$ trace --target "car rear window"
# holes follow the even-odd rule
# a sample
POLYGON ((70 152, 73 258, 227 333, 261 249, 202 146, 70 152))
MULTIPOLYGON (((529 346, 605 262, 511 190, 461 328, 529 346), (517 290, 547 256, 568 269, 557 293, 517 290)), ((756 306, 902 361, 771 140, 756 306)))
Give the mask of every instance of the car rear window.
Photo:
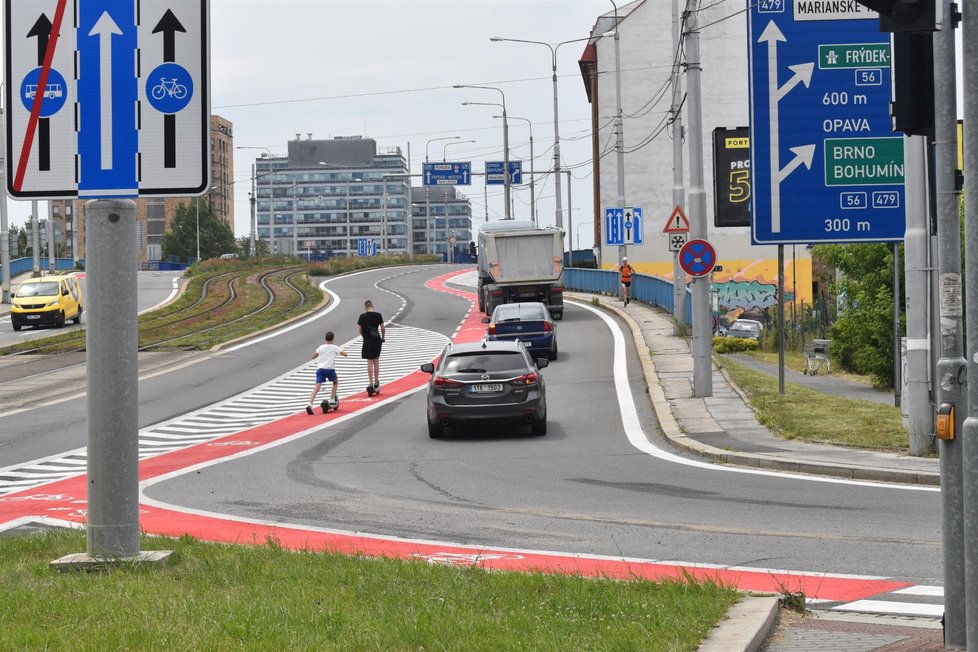
POLYGON ((463 353, 450 356, 446 361, 444 369, 445 373, 481 373, 501 371, 523 368, 526 364, 524 356, 517 351, 463 353))
POLYGON ((506 307, 501 307, 497 309, 496 318, 497 321, 515 320, 541 320, 545 318, 542 308, 538 306, 510 306, 506 307))

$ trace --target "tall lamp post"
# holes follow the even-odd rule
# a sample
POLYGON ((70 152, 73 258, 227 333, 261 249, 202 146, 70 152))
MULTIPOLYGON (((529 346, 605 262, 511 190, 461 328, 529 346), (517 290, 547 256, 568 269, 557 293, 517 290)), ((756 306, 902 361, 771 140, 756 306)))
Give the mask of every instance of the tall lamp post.
MULTIPOLYGON (((430 210, 430 186, 425 183, 425 190, 426 208, 425 219, 426 241, 425 254, 432 254, 430 210)), ((446 140, 457 140, 461 137, 456 135, 430 139, 426 142, 425 153, 425 163, 429 163, 429 147, 431 143, 446 140)))
MULTIPOLYGON (((258 176, 256 173, 256 167, 252 163, 251 176, 251 192, 249 196, 251 209, 251 234, 250 253, 253 257, 257 255, 257 244, 258 240, 257 233, 257 196, 256 183, 258 176)), ((237 146, 236 149, 260 149, 265 151, 269 159, 273 158, 273 154, 269 148, 261 146, 237 146)), ((267 176, 270 172, 259 176, 267 176)))
MULTIPOLYGON (((502 103, 497 105, 502 107, 503 129, 503 171, 505 206, 505 219, 509 220, 512 219, 511 210, 511 181, 509 169, 509 152, 508 125, 506 105, 504 92, 500 89, 496 87, 476 85, 455 84, 453 88, 463 88, 493 90, 499 92, 502 99, 502 103)), ((474 102, 463 102, 463 105, 474 104, 483 104, 474 102)))
POLYGON ((478 142, 475 140, 469 139, 471 140, 464 140, 456 142, 450 142, 445 144, 443 148, 443 162, 447 162, 447 149, 451 146, 478 142))
MULTIPOLYGON (((531 213, 531 219, 534 225, 538 223, 536 211, 535 190, 534 161, 534 141, 532 129, 532 124, 529 119, 516 116, 509 116, 510 118, 524 121, 528 124, 529 132, 530 162, 530 191, 531 197, 530 201, 531 213)), ((557 205, 560 206, 560 185, 558 182, 555 186, 557 197, 557 205)), ((493 118, 499 119, 504 116, 497 115, 493 118)), ((556 226, 560 227, 559 220, 556 226)))
POLYGON ((556 197, 555 204, 555 223, 558 228, 563 228, 562 213, 561 186, 560 173, 561 169, 560 158, 560 144, 558 110, 557 51, 560 46, 571 43, 589 41, 592 37, 586 37, 564 41, 556 44, 552 44, 541 41, 495 37, 491 37, 491 42, 512 42, 542 45, 548 48, 551 53, 553 94, 554 134, 554 164, 556 197))

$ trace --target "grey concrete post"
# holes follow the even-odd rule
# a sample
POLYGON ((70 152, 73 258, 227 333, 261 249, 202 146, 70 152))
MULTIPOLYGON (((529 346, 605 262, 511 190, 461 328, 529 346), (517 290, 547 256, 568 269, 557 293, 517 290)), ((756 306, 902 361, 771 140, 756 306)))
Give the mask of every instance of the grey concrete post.
POLYGON ((56 254, 55 250, 56 246, 55 228, 55 224, 53 206, 49 200, 48 205, 48 269, 50 273, 54 273, 56 269, 56 254))
POLYGON ((130 199, 90 200, 86 204, 87 231, 86 235, 88 294, 87 298, 88 456, 88 554, 93 557, 128 557, 137 555, 139 548, 138 497, 138 432, 137 297, 136 286, 137 262, 135 202, 130 199))
MULTIPOLYGON (((965 310, 967 317, 967 369, 968 417, 964 422, 961 435, 963 452, 963 517, 965 550, 964 555, 966 598, 966 626, 967 640, 972 649, 978 649, 978 283, 968 282, 967 286, 967 304, 965 310)), ((973 3, 967 3, 962 24, 963 58, 964 139, 965 245, 966 256, 965 279, 978 279, 978 7, 973 3)))
MULTIPOLYGON (((11 304, 10 261, 9 237, 7 207, 7 197, 5 191, 0 190, 0 274, 2 274, 2 286, 0 286, 0 303, 11 304)), ((5 158, 6 146, 6 129, 4 112, 0 108, 0 179, 5 185, 6 173, 6 162, 5 158)), ((0 82, 0 96, 4 85, 0 82)))
MULTIPOLYGON (((617 5, 614 0, 610 0, 614 8, 615 24, 613 42, 614 42, 616 107, 615 127, 616 135, 617 185, 617 207, 622 210, 626 207, 625 192, 625 171, 624 156, 623 123, 620 48, 620 22, 617 5)), ((624 244, 618 247, 618 256, 617 265, 619 269, 623 259, 627 254, 627 248, 624 244)))
MULTIPOLYGON (((924 455, 930 448, 930 436, 934 431, 934 415, 929 393, 930 349, 928 308, 929 304, 929 209, 926 166, 926 138, 922 136, 911 136, 904 139, 906 192, 905 273, 906 278, 907 380, 907 395, 901 398, 899 388, 895 393, 895 399, 903 401, 904 425, 908 432, 911 455, 924 455)), ((899 335, 895 333, 897 353, 894 364, 899 364, 899 335)), ((895 374, 898 389, 900 377, 895 374)))
POLYGON ((777 336, 779 356, 778 373, 779 394, 783 396, 785 393, 785 347, 784 290, 785 279, 784 276, 784 244, 778 244, 778 299, 776 311, 778 323, 778 336, 777 336))
MULTIPOLYGON (((672 204, 686 211, 683 164, 682 133, 682 116, 680 107, 682 102, 682 80, 680 64, 681 58, 678 54, 680 45, 681 21, 678 0, 672 0, 673 36, 672 40, 674 57, 672 76, 672 98, 671 105, 673 160, 673 177, 672 204)), ((673 263, 673 313, 674 335, 680 335, 686 332, 686 276, 679 263, 679 252, 675 251, 673 263)))
POLYGON ((32 270, 34 276, 40 276, 40 239, 39 228, 38 201, 32 200, 32 213, 31 217, 32 231, 31 241, 32 253, 32 270))
MULTIPOLYGON (((699 3, 693 2, 687 15, 687 92, 689 128, 688 139, 690 166, 690 188, 689 197, 691 237, 706 239, 708 234, 706 196, 704 181, 701 90, 701 67, 698 29, 696 15, 699 3)), ((712 370, 712 351, 711 276, 707 275, 692 280, 692 292, 693 310, 692 319, 695 397, 707 397, 713 395, 712 370)))
MULTIPOLYGON (((968 413, 965 380, 967 362, 963 354, 963 325, 961 276, 960 197, 955 185, 956 157, 956 94, 954 33, 951 28, 950 3, 946 1, 939 4, 944 11, 943 30, 934 33, 935 93, 935 178, 939 274, 940 350, 935 386, 937 404, 950 403, 955 405, 955 432, 962 432, 964 420, 968 413)), ((963 648, 966 641, 966 601, 963 508, 962 447, 961 440, 938 440, 941 468, 942 530, 942 555, 944 578, 945 642, 948 647, 963 648)))

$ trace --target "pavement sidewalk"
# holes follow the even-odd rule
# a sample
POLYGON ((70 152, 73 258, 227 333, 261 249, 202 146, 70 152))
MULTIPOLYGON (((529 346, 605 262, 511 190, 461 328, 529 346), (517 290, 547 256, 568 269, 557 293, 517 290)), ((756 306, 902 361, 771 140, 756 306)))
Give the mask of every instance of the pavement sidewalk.
MULTIPOLYGON (((713 371, 713 397, 693 398, 693 360, 689 340, 674 334, 671 315, 662 310, 634 300, 625 306, 614 296, 568 293, 564 296, 587 303, 594 301, 619 316, 629 325, 641 360, 652 405, 664 434, 672 444, 688 452, 718 462, 749 467, 868 481, 939 485, 939 459, 816 444, 778 438, 762 424, 740 390, 714 364, 713 371)), ((770 603, 747 597, 740 608, 734 608, 703 643, 700 650, 788 651, 797 652, 943 650, 943 631, 936 619, 809 611, 805 616, 781 609, 777 619, 771 617, 770 603)), ((857 399, 892 404, 894 396, 845 379, 823 375, 813 377, 786 370, 786 381, 801 384, 816 390, 857 399)), ((763 373, 777 375, 777 369, 743 355, 745 363, 763 373)))

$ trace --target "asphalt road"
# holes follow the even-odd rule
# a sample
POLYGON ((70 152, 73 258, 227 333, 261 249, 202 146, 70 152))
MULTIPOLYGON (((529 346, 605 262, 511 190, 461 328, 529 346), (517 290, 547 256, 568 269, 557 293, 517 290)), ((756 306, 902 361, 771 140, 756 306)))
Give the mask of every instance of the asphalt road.
MULTIPOLYGON (((569 304, 558 327, 561 356, 542 372, 548 384, 549 432, 544 438, 492 428, 462 432, 443 440, 428 439, 422 391, 257 453, 194 470, 151 486, 145 492, 150 499, 183 507, 267 521, 449 542, 800 571, 878 575, 940 585, 940 508, 938 493, 761 475, 649 454, 630 443, 629 435, 667 447, 659 435, 632 340, 614 334, 621 324, 609 323, 588 305, 569 304), (637 420, 629 417, 629 404, 635 405, 637 420)), ((397 325, 426 329, 450 337, 469 308, 467 299, 425 287, 428 280, 447 271, 442 267, 370 271, 331 280, 327 287, 336 297, 325 315, 301 322, 286 332, 140 382, 140 426, 159 423, 261 385, 305 363, 327 328, 336 332, 338 344, 354 339, 363 299, 371 297, 380 312, 397 325)), ((34 459, 84 445, 84 399, 75 399, 41 410, 0 417, 0 469, 13 461, 34 459)))

